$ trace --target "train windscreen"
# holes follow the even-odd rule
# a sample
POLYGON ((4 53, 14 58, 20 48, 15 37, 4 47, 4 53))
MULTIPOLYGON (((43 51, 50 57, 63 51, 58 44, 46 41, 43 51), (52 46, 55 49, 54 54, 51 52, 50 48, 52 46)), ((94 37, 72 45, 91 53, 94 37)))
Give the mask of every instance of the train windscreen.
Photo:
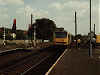
POLYGON ((67 32, 55 32, 55 38, 67 38, 67 32))

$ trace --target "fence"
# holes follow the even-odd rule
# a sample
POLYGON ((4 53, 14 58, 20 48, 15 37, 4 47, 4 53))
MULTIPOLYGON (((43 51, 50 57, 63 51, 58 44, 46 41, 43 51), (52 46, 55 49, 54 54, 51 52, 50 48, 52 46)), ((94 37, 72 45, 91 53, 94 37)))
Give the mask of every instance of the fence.
MULTIPOLYGON (((24 44, 26 44, 27 41, 28 44, 31 43, 31 40, 15 40, 9 41, 11 40, 6 40, 7 43, 12 43, 21 44, 19 43, 24 44)), ((4 44, 4 40, 0 40, 0 44, 4 44)), ((36 43, 42 42, 42 40, 36 40, 36 43)), ((33 42, 34 44, 34 39, 33 42)))

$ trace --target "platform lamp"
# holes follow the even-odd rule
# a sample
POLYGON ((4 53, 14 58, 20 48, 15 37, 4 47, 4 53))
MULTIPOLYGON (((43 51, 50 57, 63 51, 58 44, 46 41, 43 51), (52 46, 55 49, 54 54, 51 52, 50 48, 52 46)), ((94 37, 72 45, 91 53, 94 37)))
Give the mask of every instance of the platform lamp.
POLYGON ((92 58, 92 49, 91 38, 91 0, 90 1, 90 40, 89 51, 89 57, 92 58))

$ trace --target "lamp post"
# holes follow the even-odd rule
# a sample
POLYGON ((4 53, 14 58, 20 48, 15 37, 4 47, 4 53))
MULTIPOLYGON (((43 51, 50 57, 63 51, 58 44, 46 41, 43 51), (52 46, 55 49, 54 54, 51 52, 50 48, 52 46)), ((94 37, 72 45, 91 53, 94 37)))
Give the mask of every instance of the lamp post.
POLYGON ((76 50, 77 48, 77 26, 76 15, 76 10, 75 13, 75 22, 74 20, 75 24, 75 30, 76 42, 76 50))
POLYGON ((90 1, 90 41, 89 52, 89 57, 92 58, 92 49, 91 38, 91 0, 90 1))
POLYGON ((95 22, 94 24, 94 35, 95 33, 95 22))

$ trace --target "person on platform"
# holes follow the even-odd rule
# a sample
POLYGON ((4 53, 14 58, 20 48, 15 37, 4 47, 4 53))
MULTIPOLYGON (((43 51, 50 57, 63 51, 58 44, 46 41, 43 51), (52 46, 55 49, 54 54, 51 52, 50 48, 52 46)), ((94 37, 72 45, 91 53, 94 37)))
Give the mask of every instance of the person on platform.
POLYGON ((80 49, 80 45, 81 41, 79 38, 77 41, 78 45, 78 49, 80 49))
POLYGON ((95 44, 96 40, 95 38, 92 38, 92 49, 95 48, 95 44))

